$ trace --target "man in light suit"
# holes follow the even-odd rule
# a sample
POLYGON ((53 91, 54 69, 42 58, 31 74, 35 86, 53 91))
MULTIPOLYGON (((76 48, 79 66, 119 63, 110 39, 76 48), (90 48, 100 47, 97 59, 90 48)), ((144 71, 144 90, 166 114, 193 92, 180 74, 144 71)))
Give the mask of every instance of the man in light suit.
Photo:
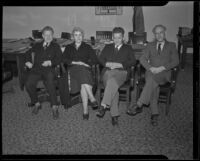
POLYGON ((150 103, 151 113, 151 124, 154 126, 158 125, 158 119, 159 113, 158 108, 159 86, 165 83, 170 80, 171 75, 171 71, 170 70, 179 64, 178 54, 175 43, 174 42, 170 42, 166 40, 165 35, 166 27, 162 25, 157 25, 153 28, 152 32, 153 31, 155 37, 155 41, 148 43, 147 47, 145 48, 144 53, 141 57, 139 62, 143 65, 146 70, 145 77, 145 85, 139 99, 137 101, 136 105, 131 104, 129 108, 128 109, 127 114, 134 116, 135 115, 142 112, 142 108, 144 104, 147 105, 150 103))

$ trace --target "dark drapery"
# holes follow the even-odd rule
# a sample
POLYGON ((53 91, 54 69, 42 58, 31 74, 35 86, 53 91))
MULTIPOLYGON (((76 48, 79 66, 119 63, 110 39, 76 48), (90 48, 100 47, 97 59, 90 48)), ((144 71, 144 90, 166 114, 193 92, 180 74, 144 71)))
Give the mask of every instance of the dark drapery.
POLYGON ((133 7, 134 12, 133 13, 133 20, 132 18, 133 26, 133 32, 135 32, 137 34, 142 34, 145 30, 144 24, 144 20, 143 11, 141 6, 137 6, 133 7))

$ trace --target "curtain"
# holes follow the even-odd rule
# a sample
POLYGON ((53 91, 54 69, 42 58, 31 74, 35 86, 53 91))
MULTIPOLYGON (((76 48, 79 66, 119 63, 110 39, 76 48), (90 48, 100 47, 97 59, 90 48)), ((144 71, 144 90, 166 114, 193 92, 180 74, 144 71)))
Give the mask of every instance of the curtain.
POLYGON ((134 12, 133 13, 133 20, 132 18, 133 26, 133 32, 135 32, 137 34, 142 34, 145 30, 144 24, 144 20, 143 11, 141 6, 137 6, 133 7, 134 12))

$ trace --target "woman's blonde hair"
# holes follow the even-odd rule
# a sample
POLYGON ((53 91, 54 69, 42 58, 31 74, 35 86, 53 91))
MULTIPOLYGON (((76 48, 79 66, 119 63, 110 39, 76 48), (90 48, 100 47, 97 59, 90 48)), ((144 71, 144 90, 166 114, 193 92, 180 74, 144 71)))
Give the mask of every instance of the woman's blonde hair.
POLYGON ((74 27, 72 31, 72 34, 73 36, 76 31, 82 32, 81 33, 84 37, 84 32, 82 28, 78 27, 74 27))

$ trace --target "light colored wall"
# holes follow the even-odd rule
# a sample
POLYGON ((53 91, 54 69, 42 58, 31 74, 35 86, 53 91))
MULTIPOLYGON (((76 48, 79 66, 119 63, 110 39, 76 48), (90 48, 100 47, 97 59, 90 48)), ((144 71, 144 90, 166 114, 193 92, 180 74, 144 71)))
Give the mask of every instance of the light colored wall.
MULTIPOLYGON (((74 26, 79 26, 83 28, 85 32, 85 38, 90 38, 90 36, 95 36, 96 30, 112 30, 114 26, 120 26, 124 28, 126 32, 125 35, 126 40, 128 36, 127 32, 132 31, 132 24, 133 8, 130 6, 123 7, 123 14, 119 15, 103 16, 95 15, 95 7, 71 7, 67 6, 65 7, 3 7, 3 38, 23 38, 31 36, 32 30, 36 29, 40 29, 45 26, 48 25, 52 26, 55 30, 55 37, 60 37, 61 31, 71 32, 74 26)), ((147 33, 147 39, 148 41, 152 40, 153 36, 151 31, 155 24, 164 24, 167 28, 167 38, 172 41, 177 41, 176 35, 178 31, 179 26, 193 27, 193 2, 169 2, 166 6, 158 7, 143 7, 145 25, 145 29, 147 33)))

